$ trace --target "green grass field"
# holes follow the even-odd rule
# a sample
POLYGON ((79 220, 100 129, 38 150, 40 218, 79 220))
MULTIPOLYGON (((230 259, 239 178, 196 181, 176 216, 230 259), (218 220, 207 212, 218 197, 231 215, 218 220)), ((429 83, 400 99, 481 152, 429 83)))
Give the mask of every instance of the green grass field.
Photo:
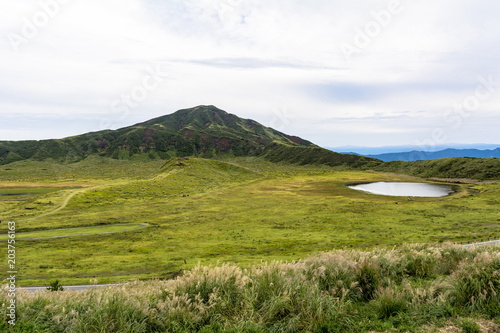
MULTIPOLYGON (((500 236, 498 208, 500 201, 500 184, 496 182, 457 184, 457 193, 444 198, 416 198, 377 196, 349 189, 346 185, 358 182, 383 181, 424 181, 418 178, 391 173, 346 170, 321 166, 297 166, 270 163, 256 158, 244 158, 221 161, 198 159, 141 162, 116 160, 94 157, 77 163, 61 165, 49 162, 18 162, 0 167, 0 191, 24 191, 28 188, 37 188, 37 194, 21 198, 0 197, 0 233, 7 234, 6 221, 16 221, 16 232, 20 239, 27 235, 60 235, 62 229, 87 227, 94 228, 122 228, 124 224, 147 223, 150 227, 119 233, 98 233, 86 236, 45 239, 25 239, 16 244, 16 255, 19 261, 17 278, 20 285, 47 285, 49 280, 57 279, 64 284, 87 283, 95 277, 100 283, 124 281, 134 278, 144 279, 168 277, 184 268, 192 268, 199 263, 233 262, 245 268, 263 260, 296 260, 321 251, 344 248, 361 249, 410 243, 445 242, 463 242, 500 236)), ((0 263, 0 270, 7 271, 5 260, 0 263)))
MULTIPOLYGON (((45 239, 67 237, 73 237, 93 235, 100 234, 105 234, 123 232, 130 231, 141 228, 145 227, 148 225, 138 224, 117 224, 115 225, 111 225, 90 227, 72 228, 57 229, 53 229, 42 231, 25 232, 21 233, 16 233, 16 239, 45 239)), ((0 240, 8 240, 8 235, 4 234, 0 236, 0 240)))

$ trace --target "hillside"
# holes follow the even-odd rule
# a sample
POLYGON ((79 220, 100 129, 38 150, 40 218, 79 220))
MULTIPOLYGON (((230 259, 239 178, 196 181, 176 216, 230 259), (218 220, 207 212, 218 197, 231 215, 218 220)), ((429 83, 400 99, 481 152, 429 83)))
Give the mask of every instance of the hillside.
POLYGON ((477 158, 459 157, 461 158, 450 158, 421 161, 396 161, 386 162, 374 168, 379 171, 385 171, 408 174, 415 176, 429 178, 429 177, 450 178, 466 178, 484 180, 493 180, 500 179, 500 159, 496 158, 487 158, 483 159, 477 158))
MULTIPOLYGON (((337 154, 319 147, 308 141, 295 136, 288 135, 264 126, 253 120, 243 119, 212 106, 199 106, 194 108, 180 110, 174 113, 116 130, 104 130, 56 140, 26 141, 0 141, 0 165, 25 160, 36 160, 40 161, 51 159, 61 162, 75 162, 80 161, 91 155, 95 155, 117 159, 140 159, 144 160, 191 156, 207 158, 226 156, 234 157, 245 156, 268 156, 271 160, 290 161, 298 151, 288 151, 289 148, 301 148, 300 152, 310 156, 319 152, 321 163, 325 162, 330 165, 362 165, 375 161, 368 158, 337 154), (274 150, 278 150, 280 157, 276 157, 274 150)), ((308 157, 307 163, 317 163, 317 159, 308 157)))
POLYGON ((268 160, 275 163, 282 162, 303 165, 313 165, 344 166, 356 168, 368 168, 375 167, 381 164, 379 160, 363 156, 336 153, 320 147, 302 147, 300 146, 288 147, 280 145, 268 149, 264 157, 268 160))

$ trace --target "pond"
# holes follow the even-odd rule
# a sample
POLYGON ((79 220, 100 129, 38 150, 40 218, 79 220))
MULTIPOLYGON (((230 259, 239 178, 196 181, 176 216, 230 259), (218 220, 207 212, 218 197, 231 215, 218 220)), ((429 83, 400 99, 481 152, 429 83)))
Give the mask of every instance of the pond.
POLYGON ((0 193, 0 196, 20 196, 33 195, 37 193, 0 193))
POLYGON ((349 188, 379 195, 396 196, 419 197, 441 197, 446 196, 454 192, 453 188, 449 185, 444 185, 427 183, 397 182, 377 182, 373 183, 361 184, 350 186, 348 186, 349 188))

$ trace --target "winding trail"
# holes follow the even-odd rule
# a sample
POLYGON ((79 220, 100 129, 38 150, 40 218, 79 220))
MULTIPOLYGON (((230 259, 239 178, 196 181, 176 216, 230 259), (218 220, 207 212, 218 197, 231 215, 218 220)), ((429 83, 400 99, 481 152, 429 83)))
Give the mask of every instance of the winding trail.
MULTIPOLYGON (((35 220, 41 218, 54 214, 64 209, 68 205, 70 201, 75 195, 89 191, 103 185, 101 185, 78 189, 64 190, 64 192, 68 192, 63 198, 61 204, 57 207, 47 212, 25 219, 17 221, 22 222, 35 220)), ((139 227, 137 228, 120 231, 101 232, 95 233, 76 234, 72 234, 57 236, 26 238, 21 240, 35 240, 52 239, 66 237, 75 237, 93 235, 107 234, 134 231, 149 227, 149 225, 145 223, 125 223, 128 225, 138 225, 139 227)), ((90 228, 100 227, 98 226, 91 226, 87 227, 64 228, 69 230, 73 229, 90 228)), ((53 230, 61 230, 59 229, 50 229, 53 230)))
POLYGON ((39 218, 54 214, 63 209, 67 206, 69 202, 76 194, 85 192, 89 190, 94 187, 89 187, 91 188, 86 188, 75 190, 63 190, 65 191, 69 191, 69 193, 64 197, 62 202, 60 206, 54 209, 36 216, 27 219, 19 220, 19 222, 28 221, 34 220, 39 218))
POLYGON ((89 188, 84 188, 86 189, 75 190, 71 190, 69 195, 68 195, 64 198, 62 203, 61 206, 49 213, 52 214, 63 209, 67 206, 69 202, 76 194, 84 192, 89 190, 89 188))

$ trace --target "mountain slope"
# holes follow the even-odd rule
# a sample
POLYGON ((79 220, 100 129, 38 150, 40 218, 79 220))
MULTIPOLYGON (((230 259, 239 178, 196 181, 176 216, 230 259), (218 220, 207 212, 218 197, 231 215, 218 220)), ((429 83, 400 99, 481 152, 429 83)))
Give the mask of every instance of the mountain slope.
POLYGON ((280 145, 268 150, 264 157, 268 160, 275 163, 282 162, 303 165, 308 165, 312 164, 334 166, 345 166, 357 168, 373 168, 383 163, 379 160, 363 156, 337 153, 329 150, 318 147, 287 147, 280 145))
POLYGON ((420 177, 459 178, 466 178, 484 180, 496 180, 500 179, 500 159, 496 158, 482 158, 456 157, 454 158, 449 158, 421 161, 397 161, 385 162, 374 169, 380 171, 402 173, 420 177))
POLYGON ((210 157, 220 154, 232 154, 236 156, 249 155, 260 155, 266 147, 272 143, 277 143, 286 145, 315 146, 311 142, 287 135, 263 126, 255 121, 243 119, 211 106, 201 106, 190 109, 180 110, 172 114, 113 131, 107 130, 56 140, 28 141, 0 141, 0 163, 4 164, 19 160, 28 159, 42 160, 49 158, 68 161, 77 161, 93 154, 121 159, 126 159, 136 155, 147 155, 151 158, 159 157, 164 158, 198 155, 205 157, 210 157))
POLYGON ((295 136, 291 136, 262 125, 250 119, 243 119, 212 106, 200 106, 193 108, 180 110, 171 114, 116 130, 107 130, 89 133, 57 140, 27 141, 0 141, 0 164, 29 159, 39 160, 52 159, 62 162, 74 162, 82 160, 91 155, 97 155, 119 159, 149 159, 194 156, 209 158, 220 156, 263 156, 271 160, 306 164, 353 165, 359 166, 376 160, 363 157, 338 154, 319 147, 308 141, 295 136), (308 158, 297 160, 297 153, 308 158))

